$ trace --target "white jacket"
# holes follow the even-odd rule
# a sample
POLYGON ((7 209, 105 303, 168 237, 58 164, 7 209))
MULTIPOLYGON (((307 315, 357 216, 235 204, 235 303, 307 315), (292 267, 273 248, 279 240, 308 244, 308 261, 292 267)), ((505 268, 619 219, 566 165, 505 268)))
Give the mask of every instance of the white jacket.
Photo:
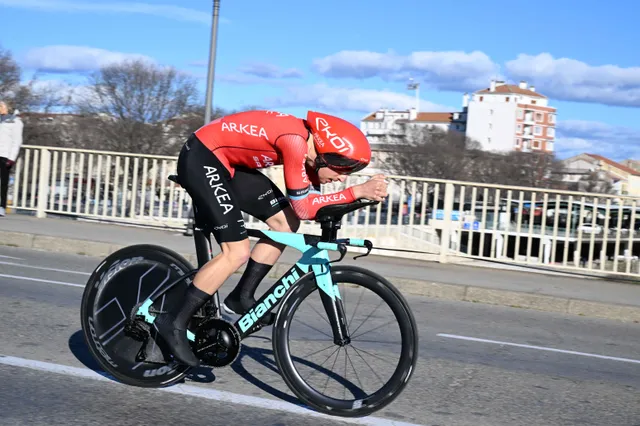
POLYGON ((23 132, 24 124, 19 116, 9 115, 0 116, 0 157, 8 158, 9 160, 16 161, 23 141, 23 132))

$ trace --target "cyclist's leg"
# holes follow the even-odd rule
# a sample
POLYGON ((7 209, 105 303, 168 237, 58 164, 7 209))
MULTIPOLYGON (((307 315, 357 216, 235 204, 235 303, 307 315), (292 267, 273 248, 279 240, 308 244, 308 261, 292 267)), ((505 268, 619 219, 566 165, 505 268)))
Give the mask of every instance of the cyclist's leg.
MULTIPOLYGON (((268 224, 272 230, 284 232, 296 232, 300 226, 300 221, 289 204, 287 199, 277 186, 265 175, 255 170, 237 169, 232 184, 238 196, 238 201, 242 210, 268 224)), ((256 289, 269 272, 282 253, 286 246, 279 244, 267 239, 261 239, 256 243, 243 275, 235 288, 224 301, 224 306, 229 311, 239 314, 245 313, 256 301, 255 296, 256 289)), ((262 317, 261 322, 271 324, 274 318, 273 314, 262 317)))
POLYGON ((157 329, 178 360, 188 365, 197 366, 200 362, 191 350, 186 334, 187 326, 191 317, 229 277, 247 261, 250 253, 250 245, 241 212, 230 184, 230 177, 228 172, 216 156, 195 137, 191 137, 182 149, 178 162, 178 175, 181 184, 193 199, 199 211, 203 213, 222 251, 201 268, 194 278, 194 285, 188 287, 183 300, 176 302, 168 312, 159 315, 155 323, 157 329))

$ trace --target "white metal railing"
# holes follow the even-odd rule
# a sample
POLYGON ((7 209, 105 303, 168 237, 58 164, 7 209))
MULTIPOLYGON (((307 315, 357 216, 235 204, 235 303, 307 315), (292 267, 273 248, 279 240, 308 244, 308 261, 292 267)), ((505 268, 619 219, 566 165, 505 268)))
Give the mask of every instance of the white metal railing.
POLYGON ((39 218, 49 213, 65 214, 100 219, 125 220, 131 222, 172 226, 179 226, 185 222, 191 205, 188 195, 175 184, 167 179, 168 174, 174 173, 176 158, 163 156, 149 156, 112 152, 29 146, 23 146, 17 165, 11 196, 13 207, 20 210, 33 210, 39 218))
MULTIPOLYGON (((372 239, 380 247, 415 250, 437 256, 443 262, 464 258, 490 260, 518 264, 640 278, 638 258, 640 254, 640 209, 638 197, 596 194, 418 178, 390 175, 390 196, 384 203, 352 213, 343 219, 341 235, 372 239)), ((177 157, 57 148, 26 145, 22 147, 9 197, 12 209, 34 212, 38 218, 50 213, 105 220, 185 229, 191 208, 191 199, 182 188, 166 178, 175 172, 177 157)), ((325 194, 368 180, 366 173, 348 176, 346 182, 322 186, 325 194)), ((263 170, 282 188, 283 183, 281 166, 263 170)), ((304 222, 301 231, 315 233, 320 232, 316 223, 304 222)), ((245 214, 247 226, 257 228, 267 226, 245 214)))

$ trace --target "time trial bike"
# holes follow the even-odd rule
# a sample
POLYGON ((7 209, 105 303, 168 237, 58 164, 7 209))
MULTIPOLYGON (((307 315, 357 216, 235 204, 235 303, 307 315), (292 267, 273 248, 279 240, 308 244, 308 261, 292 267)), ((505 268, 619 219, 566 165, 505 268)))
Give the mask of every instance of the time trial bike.
MULTIPOLYGON (((367 256, 374 247, 370 240, 337 237, 343 216, 377 202, 357 201, 347 204, 326 206, 319 210, 315 220, 321 227, 321 236, 253 229, 247 229, 250 236, 269 239, 300 251, 303 255, 256 302, 251 309, 234 323, 223 318, 219 295, 215 294, 191 319, 187 335, 193 350, 204 366, 215 368, 229 365, 236 360, 240 352, 242 340, 264 327, 262 318, 271 311, 277 312, 272 327, 272 342, 274 358, 284 382, 303 403, 318 411, 335 416, 356 417, 366 416, 388 405, 404 390, 414 372, 418 358, 418 330, 410 306, 395 286, 383 277, 369 270, 351 265, 332 265, 345 257, 348 246, 367 248, 365 253, 355 257, 367 256), (343 396, 327 395, 301 376, 302 367, 295 366, 296 359, 303 363, 312 356, 297 357, 291 354, 292 326, 295 315, 304 301, 317 301, 318 295, 324 312, 324 321, 307 324, 315 333, 330 336, 330 347, 323 350, 345 351, 345 375, 355 370, 354 361, 369 353, 378 359, 379 368, 369 366, 369 373, 339 379, 323 365, 317 366, 314 374, 320 371, 345 386, 343 396), (392 365, 392 372, 377 390, 368 395, 353 382, 375 381, 382 366, 390 363, 383 355, 371 354, 383 341, 369 341, 368 349, 355 347, 354 338, 363 333, 351 325, 356 313, 349 317, 345 313, 345 295, 355 288, 361 288, 382 299, 375 312, 364 318, 359 328, 374 321, 378 307, 385 305, 392 313, 392 320, 376 328, 387 331, 397 326, 401 341, 398 361, 392 365), (339 259, 331 260, 329 252, 339 252, 339 259), (345 284, 347 290, 339 290, 339 283, 345 284)), ((196 269, 182 256, 168 248, 149 244, 132 245, 118 250, 106 257, 92 273, 84 290, 81 307, 81 322, 84 336, 91 353, 104 370, 123 383, 141 387, 165 387, 182 380, 192 368, 176 361, 156 333, 153 324, 156 314, 171 307, 192 281, 192 277, 212 256, 210 228, 194 204, 193 235, 198 264, 196 269)), ((177 182, 173 175, 168 178, 177 182)))

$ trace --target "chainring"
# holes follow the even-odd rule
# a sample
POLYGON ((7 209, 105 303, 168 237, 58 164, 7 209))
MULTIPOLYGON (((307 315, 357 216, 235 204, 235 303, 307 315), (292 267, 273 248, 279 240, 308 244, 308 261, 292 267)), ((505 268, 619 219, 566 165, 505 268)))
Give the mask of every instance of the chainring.
POLYGON ((192 344, 192 348, 197 357, 201 360, 204 365, 214 368, 218 368, 228 366, 236 360, 240 352, 241 346, 241 341, 240 334, 233 324, 223 319, 213 318, 207 318, 197 326, 195 333, 195 340, 192 344))

